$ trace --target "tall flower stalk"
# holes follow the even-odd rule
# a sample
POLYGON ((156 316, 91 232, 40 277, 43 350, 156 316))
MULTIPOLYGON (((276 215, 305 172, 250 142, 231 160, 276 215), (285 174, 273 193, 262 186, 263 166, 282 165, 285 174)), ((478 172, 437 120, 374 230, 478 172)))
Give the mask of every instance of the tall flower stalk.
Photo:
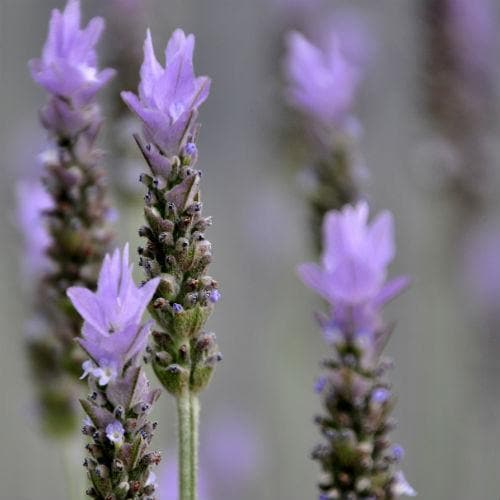
POLYGON ((152 335, 152 341, 149 351, 154 371, 164 387, 177 401, 179 428, 179 479, 181 500, 193 500, 197 498, 198 437, 199 404, 198 395, 208 384, 215 365, 221 357, 217 347, 214 334, 205 332, 203 328, 220 296, 217 282, 206 273, 212 259, 210 242, 205 238, 204 232, 211 224, 211 218, 203 216, 200 189, 201 172, 195 168, 198 156, 196 144, 198 107, 208 98, 210 81, 208 77, 195 77, 192 60, 195 40, 193 35, 186 36, 182 30, 176 30, 169 41, 166 50, 166 66, 162 67, 156 59, 149 30, 145 43, 138 97, 130 92, 122 92, 123 99, 143 123, 143 137, 134 136, 148 166, 148 172, 141 174, 141 181, 146 187, 144 214, 146 222, 139 230, 139 234, 146 239, 146 244, 139 248, 140 264, 146 273, 146 281, 159 278, 160 283, 148 309, 159 327, 152 335))
POLYGON ((284 68, 286 84, 285 95, 290 106, 301 115, 301 134, 305 139, 308 166, 304 171, 302 176, 311 207, 312 227, 318 250, 321 245, 320 239, 322 221, 325 213, 332 209, 339 209, 347 203, 356 201, 359 196, 359 183, 361 171, 361 159, 358 145, 361 129, 353 115, 352 110, 361 78, 361 73, 359 65, 350 60, 342 51, 338 38, 332 35, 325 47, 316 46, 303 35, 295 31, 288 34, 286 40, 286 52, 284 68))
MULTIPOLYGON (((43 164, 43 183, 50 199, 50 205, 41 211, 33 207, 46 225, 46 243, 44 247, 48 262, 40 280, 32 280, 32 288, 38 291, 37 307, 47 322, 49 334, 32 336, 28 341, 33 374, 37 387, 44 429, 59 436, 73 433, 76 423, 74 405, 78 391, 76 384, 83 355, 73 340, 80 335, 81 321, 66 297, 66 289, 73 284, 81 284, 95 289, 98 268, 111 238, 107 222, 109 212, 103 171, 101 167, 101 154, 94 144, 102 122, 96 99, 97 92, 110 80, 114 73, 112 69, 98 70, 95 46, 104 28, 103 19, 93 18, 84 30, 80 28, 80 4, 78 0, 69 0, 64 11, 54 10, 50 20, 48 36, 39 59, 32 60, 29 64, 33 80, 48 92, 48 100, 40 112, 41 123, 48 132, 50 146, 41 156, 43 164)), ((26 209, 33 203, 30 194, 25 192, 19 199, 19 204, 26 209)))
POLYGON ((83 378, 88 377, 90 393, 87 399, 81 400, 81 404, 87 416, 82 429, 83 434, 90 437, 91 441, 86 447, 88 455, 84 462, 92 487, 87 490, 87 495, 100 500, 153 499, 156 487, 154 474, 150 466, 158 464, 161 458, 159 452, 148 452, 156 424, 150 421, 148 416, 159 395, 159 390, 151 390, 144 370, 138 365, 150 334, 152 322, 141 325, 141 318, 159 283, 159 279, 152 279, 141 287, 137 287, 133 280, 127 245, 121 254, 119 250, 105 257, 99 277, 97 291, 82 287, 70 287, 67 293, 73 305, 84 320, 79 343, 90 359, 85 361, 83 378))
POLYGON ((380 355, 393 329, 382 321, 381 309, 407 286, 408 280, 402 276, 386 283, 387 267, 395 255, 392 214, 385 212, 368 225, 368 204, 360 202, 355 206, 346 206, 342 210, 327 212, 323 227, 323 240, 324 248, 321 265, 306 263, 299 266, 298 272, 304 283, 327 301, 330 306, 329 314, 319 316, 319 322, 331 352, 322 364, 325 373, 316 382, 316 391, 321 395, 325 412, 316 418, 316 422, 325 440, 323 444, 317 446, 313 452, 313 458, 321 463, 322 471, 319 482, 320 500, 355 498, 366 499, 395 499, 402 495, 414 496, 415 492, 407 482, 398 467, 403 455, 403 449, 398 445, 391 445, 389 434, 395 425, 390 413, 396 402, 385 374, 392 363, 380 355))

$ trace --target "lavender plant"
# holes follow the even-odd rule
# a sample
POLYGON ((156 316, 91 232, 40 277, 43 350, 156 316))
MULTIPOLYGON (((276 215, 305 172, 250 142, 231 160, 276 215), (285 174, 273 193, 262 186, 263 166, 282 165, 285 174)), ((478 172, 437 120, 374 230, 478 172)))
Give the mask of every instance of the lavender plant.
POLYGON ((360 68, 343 54, 339 45, 339 41, 335 36, 331 37, 326 50, 314 45, 299 32, 292 32, 287 35, 287 52, 285 60, 286 98, 291 107, 303 116, 303 135, 308 143, 306 154, 310 163, 303 176, 312 211, 312 230, 319 249, 320 245, 320 232, 321 222, 326 212, 332 209, 339 209, 345 204, 355 201, 359 195, 359 183, 361 168, 360 156, 357 145, 361 128, 352 114, 352 108, 361 77, 360 68))
POLYGON ((138 288, 133 281, 127 244, 121 255, 118 249, 111 255, 107 255, 100 271, 97 289, 94 293, 86 287, 71 287, 66 291, 74 307, 83 318, 82 336, 78 342, 90 358, 84 364, 84 377, 88 377, 90 395, 80 403, 88 416, 81 431, 92 440, 87 446, 88 456, 84 462, 92 487, 86 492, 90 497, 104 500, 153 499, 156 487, 154 474, 151 469, 152 464, 159 464, 161 453, 148 451, 156 424, 150 421, 148 415, 159 394, 159 390, 151 390, 146 374, 138 362, 147 342, 152 322, 141 325, 141 318, 159 283, 159 278, 153 279, 138 288))
MULTIPOLYGON (((82 283, 91 288, 95 287, 98 266, 111 239, 111 233, 107 224, 109 209, 100 152, 94 145, 102 122, 96 98, 98 91, 108 83, 114 73, 112 69, 98 70, 95 46, 104 28, 103 19, 93 18, 85 29, 80 28, 80 0, 69 0, 64 11, 54 10, 51 17, 48 36, 43 48, 41 58, 30 61, 31 75, 35 82, 48 92, 48 100, 40 113, 40 121, 48 133, 50 146, 43 155, 43 182, 51 200, 51 206, 43 211, 48 234, 48 245, 46 252, 50 262, 40 282, 32 285, 40 289, 39 307, 50 325, 50 335, 33 337, 28 340, 34 379, 37 384, 44 427, 55 434, 62 435, 73 431, 75 416, 73 404, 81 359, 81 354, 73 340, 79 335, 81 321, 64 294, 69 286, 82 283)), ((27 197, 19 201, 23 205, 29 205, 32 201, 27 197)))
POLYGON ((427 0, 422 4, 426 31, 426 102, 430 119, 443 150, 449 152, 446 156, 448 160, 442 165, 445 169, 445 187, 452 197, 463 209, 460 215, 462 219, 467 219, 484 205, 486 192, 491 175, 486 143, 492 123, 492 103, 495 99, 495 66, 496 28, 494 24, 494 2, 487 0, 472 2, 465 0, 427 0))
POLYGON ((160 284, 148 309, 160 327, 153 332, 150 356, 155 373, 165 389, 178 400, 180 500, 189 500, 197 498, 198 427, 199 411, 198 394, 207 386, 216 364, 221 358, 213 333, 204 332, 203 327, 220 297, 217 281, 205 273, 212 259, 210 242, 204 237, 204 232, 211 224, 211 218, 203 216, 200 189, 201 172, 194 168, 198 157, 196 144, 198 107, 208 98, 210 81, 208 77, 195 77, 192 60, 195 40, 193 35, 186 36, 182 30, 176 30, 169 41, 166 50, 166 67, 162 67, 156 59, 149 30, 146 38, 138 97, 130 92, 123 92, 122 97, 129 107, 143 122, 143 138, 136 134, 135 138, 150 170, 140 176, 141 181, 147 188, 144 211, 146 224, 139 229, 139 234, 147 240, 145 246, 139 248, 140 260, 148 281, 160 277, 160 284))
POLYGON ((324 251, 321 265, 306 263, 299 266, 298 271, 303 282, 327 301, 331 312, 317 317, 332 354, 322 363, 324 374, 317 380, 316 391, 322 396, 325 413, 315 418, 325 441, 314 449, 312 457, 321 463, 322 471, 319 483, 320 500, 335 499, 395 499, 402 495, 412 496, 416 494, 398 467, 403 455, 403 449, 398 445, 391 445, 389 434, 395 425, 390 413, 396 402, 385 374, 392 363, 380 355, 393 329, 382 320, 382 308, 408 285, 408 278, 400 277, 386 282, 387 268, 395 253, 392 215, 388 212, 381 213, 369 226, 368 221, 369 209, 365 201, 353 206, 346 206, 340 211, 329 211, 325 217, 323 228, 324 251))

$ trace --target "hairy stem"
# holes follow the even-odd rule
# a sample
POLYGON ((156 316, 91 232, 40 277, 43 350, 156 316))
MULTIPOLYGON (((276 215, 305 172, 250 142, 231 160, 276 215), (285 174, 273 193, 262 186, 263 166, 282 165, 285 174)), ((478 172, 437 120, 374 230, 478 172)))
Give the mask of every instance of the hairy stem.
POLYGON ((190 393, 187 387, 177 397, 178 420, 179 430, 178 435, 179 439, 178 446, 179 486, 179 496, 180 500, 193 500, 192 465, 192 461, 191 436, 192 432, 191 421, 191 414, 190 393))
POLYGON ((198 496, 197 494, 198 488, 197 480, 198 474, 198 465, 199 457, 198 459, 199 439, 199 425, 200 405, 198 397, 194 394, 191 394, 190 399, 190 406, 191 444, 191 485, 193 494, 192 499, 197 500, 198 496))

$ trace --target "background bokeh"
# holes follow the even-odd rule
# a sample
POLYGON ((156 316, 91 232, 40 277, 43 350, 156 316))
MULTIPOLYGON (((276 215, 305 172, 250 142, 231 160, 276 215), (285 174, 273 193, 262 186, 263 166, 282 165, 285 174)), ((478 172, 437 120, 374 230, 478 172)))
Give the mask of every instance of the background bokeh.
MULTIPOLYGON (((216 258, 210 272, 222 283, 223 298, 208 326, 217 333, 224 359, 203 398, 203 469, 213 489, 213 498, 246 500, 315 499, 316 464, 309 459, 310 449, 319 439, 311 418, 320 408, 312 387, 325 347, 311 314, 320 304, 295 276, 296 263, 313 258, 314 249, 307 226, 307 207, 295 180, 299 165, 291 165, 279 130, 287 127, 280 90, 280 38, 286 21, 282 10, 287 0, 144 0, 145 24, 151 26, 158 54, 175 26, 197 34, 196 63, 199 73, 213 77, 212 94, 201 111, 202 130, 199 144, 206 214, 213 215, 215 223, 209 234, 216 258), (213 455, 226 429, 232 444, 223 443, 227 464, 213 455)), ((403 469, 422 500, 497 499, 500 493, 500 386, 498 322, 474 305, 465 276, 473 275, 483 262, 480 249, 467 258, 472 270, 465 274, 461 247, 473 236, 461 234, 454 206, 439 189, 439 173, 420 151, 432 135, 425 120, 422 93, 424 45, 420 1, 388 0, 333 2, 339 5, 356 5, 377 41, 356 111, 365 129, 362 147, 371 176, 364 186, 373 208, 393 210, 397 225, 398 254, 392 273, 412 275, 414 286, 387 309, 386 316, 398 324, 387 350, 397 361, 392 380, 399 399, 396 410, 399 426, 393 437, 407 449, 403 469)), ((0 0, 0 142, 2 177, 0 184, 0 391, 0 497, 6 500, 65 499, 60 457, 55 446, 40 437, 33 408, 29 378, 23 350, 23 322, 29 314, 29 306, 23 298, 19 270, 20 240, 15 228, 14 185, 19 174, 35 171, 33 158, 43 145, 44 136, 37 122, 37 111, 45 97, 30 79, 25 63, 40 53, 51 8, 64 6, 60 0, 0 0)), ((115 197, 120 206, 119 241, 138 244, 141 192, 115 197)), ((156 446, 172 450, 176 408, 165 395, 156 409, 160 424, 156 446)), ((83 1, 86 17, 102 12, 107 0, 83 1)), ((481 222, 488 225, 500 214, 493 195, 481 222)), ((491 189, 499 191, 498 175, 492 174, 491 189)), ((166 454, 166 463, 175 460, 172 452, 166 454)))

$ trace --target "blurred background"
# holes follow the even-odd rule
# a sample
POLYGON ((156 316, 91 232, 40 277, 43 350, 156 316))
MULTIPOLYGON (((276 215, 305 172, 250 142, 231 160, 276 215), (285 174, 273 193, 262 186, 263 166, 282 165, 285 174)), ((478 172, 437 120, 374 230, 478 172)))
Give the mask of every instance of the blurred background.
MULTIPOLYGON (((426 102, 426 61, 439 46, 426 43, 425 1, 377 0, 366 1, 260 0, 143 0, 138 13, 116 8, 117 0, 82 0, 86 19, 97 14, 107 16, 109 29, 101 45, 103 64, 110 54, 127 54, 113 33, 131 34, 138 29, 139 50, 146 25, 151 27, 158 56, 176 26, 197 34, 195 65, 198 73, 213 77, 212 93, 201 112, 202 129, 199 143, 205 211, 215 219, 208 235, 213 244, 215 260, 210 273, 220 281, 223 297, 208 325, 217 335, 224 357, 209 388, 202 397, 202 476, 210 499, 268 500, 316 498, 317 464, 309 459, 310 450, 320 439, 311 419, 321 408, 312 387, 326 348, 311 313, 322 305, 297 279, 294 269, 299 262, 316 258, 309 230, 307 203, 296 180, 302 164, 295 162, 285 135, 291 116, 284 108, 281 80, 282 36, 288 28, 300 26, 314 8, 314 19, 346 12, 363 20, 370 55, 355 112, 364 128, 361 146, 370 175, 362 187, 374 210, 391 209, 396 218, 398 253, 391 273, 412 275, 413 287, 386 310, 386 318, 398 324, 387 350, 397 363, 391 377, 399 401, 395 411, 399 424, 393 439, 405 446, 404 474, 423 500, 497 499, 500 494, 500 361, 500 307, 500 199, 497 103, 498 49, 489 63, 496 87, 486 113, 490 114, 487 182, 480 210, 472 216, 443 186, 446 173, 441 160, 447 153, 430 126, 426 102)), ((2 155, 0 265, 0 389, 0 496, 6 500, 63 499, 65 495, 58 449, 39 435, 23 345, 23 323, 30 311, 23 297, 18 262, 21 244, 15 225, 15 179, 36 169, 34 159, 45 143, 36 115, 46 96, 30 79, 26 61, 39 55, 45 37, 51 8, 64 6, 60 0, 0 0, 0 149, 2 155)), ((115 200, 120 210, 119 241, 138 245, 142 194, 132 163, 121 159, 124 138, 106 124, 107 160, 122 181, 113 183, 115 200)), ((165 478, 175 462, 175 410, 173 402, 164 394, 156 411, 160 424, 155 445, 165 450, 165 478)), ((131 80, 120 74, 103 102, 108 117, 116 113, 116 91, 131 80)), ((495 8, 489 18, 495 33, 500 26, 495 8)))

